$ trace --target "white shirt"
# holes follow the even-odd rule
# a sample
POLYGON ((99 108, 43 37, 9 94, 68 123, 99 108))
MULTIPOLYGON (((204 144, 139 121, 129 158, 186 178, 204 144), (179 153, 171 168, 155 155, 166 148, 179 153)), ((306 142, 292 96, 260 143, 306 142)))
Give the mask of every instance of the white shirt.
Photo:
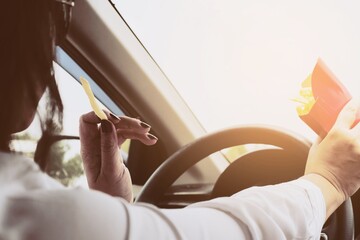
POLYGON ((15 154, 0 153, 0 239, 68 239, 104 239, 108 240, 117 239, 257 239, 319 239, 322 226, 325 220, 325 203, 320 189, 307 180, 299 179, 286 183, 270 186, 249 188, 230 197, 225 197, 194 204, 182 209, 161 209, 148 204, 130 204, 119 198, 115 198, 100 192, 78 188, 70 189, 64 187, 48 176, 40 171, 36 164, 31 160, 15 154))

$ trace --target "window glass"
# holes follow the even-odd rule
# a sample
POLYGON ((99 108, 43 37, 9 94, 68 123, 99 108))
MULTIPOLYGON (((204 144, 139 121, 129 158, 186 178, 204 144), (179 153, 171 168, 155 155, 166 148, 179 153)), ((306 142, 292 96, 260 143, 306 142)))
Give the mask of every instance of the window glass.
POLYGON ((277 0, 273 1, 263 0, 258 1, 244 0, 215 1, 201 0, 168 1, 158 0, 148 1, 144 0, 112 0, 120 14, 168 77, 199 120, 207 130, 211 131, 238 124, 269 124, 284 127, 312 139, 317 136, 297 117, 296 104, 290 100, 297 96, 301 83, 310 73, 320 56, 354 96, 360 97, 360 13, 360 2, 355 0, 347 1, 317 1, 311 0, 297 1, 277 0))

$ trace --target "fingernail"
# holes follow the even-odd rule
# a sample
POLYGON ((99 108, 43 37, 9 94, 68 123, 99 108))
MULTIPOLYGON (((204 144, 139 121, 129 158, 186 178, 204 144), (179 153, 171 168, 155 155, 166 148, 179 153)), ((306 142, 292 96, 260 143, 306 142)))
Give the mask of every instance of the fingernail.
POLYGON ((112 113, 110 113, 110 116, 115 120, 116 120, 120 121, 121 119, 119 117, 112 113))
POLYGON ((159 139, 155 136, 149 133, 147 135, 148 138, 153 140, 157 140, 159 139))
POLYGON ((111 122, 110 122, 106 120, 101 120, 101 128, 102 132, 106 133, 110 133, 112 130, 112 126, 111 122))
POLYGON ((144 128, 150 128, 151 126, 146 123, 142 122, 140 122, 140 125, 144 128))

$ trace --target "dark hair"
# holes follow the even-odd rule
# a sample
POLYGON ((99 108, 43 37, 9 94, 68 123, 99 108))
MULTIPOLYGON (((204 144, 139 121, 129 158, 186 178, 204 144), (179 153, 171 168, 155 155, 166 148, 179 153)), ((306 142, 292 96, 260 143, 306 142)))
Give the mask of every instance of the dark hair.
POLYGON ((48 135, 62 128, 62 118, 63 106, 54 76, 53 61, 55 57, 56 27, 54 8, 54 0, 11 0, 2 2, 2 12, 0 16, 1 28, 2 34, 0 40, 0 62, 1 66, 0 85, 0 150, 5 151, 10 151, 9 144, 13 132, 17 124, 22 121, 22 116, 18 116, 18 109, 24 109, 25 106, 30 106, 36 109, 39 101, 39 89, 43 90, 47 88, 47 104, 46 115, 42 117, 41 124, 43 135, 48 135))

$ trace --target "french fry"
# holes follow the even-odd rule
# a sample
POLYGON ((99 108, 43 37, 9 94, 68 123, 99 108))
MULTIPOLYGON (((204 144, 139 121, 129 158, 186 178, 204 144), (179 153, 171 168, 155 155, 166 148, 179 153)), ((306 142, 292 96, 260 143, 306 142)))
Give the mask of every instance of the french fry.
POLYGON ((102 120, 108 119, 106 115, 101 109, 97 103, 94 95, 91 89, 90 85, 86 79, 82 77, 80 77, 80 81, 85 92, 88 97, 90 104, 93 110, 98 117, 102 120))
POLYGON ((292 100, 298 103, 300 103, 299 104, 296 109, 299 116, 300 116, 308 114, 315 103, 315 99, 311 88, 311 79, 312 75, 311 74, 303 81, 302 85, 302 89, 301 87, 299 94, 300 96, 292 100))

